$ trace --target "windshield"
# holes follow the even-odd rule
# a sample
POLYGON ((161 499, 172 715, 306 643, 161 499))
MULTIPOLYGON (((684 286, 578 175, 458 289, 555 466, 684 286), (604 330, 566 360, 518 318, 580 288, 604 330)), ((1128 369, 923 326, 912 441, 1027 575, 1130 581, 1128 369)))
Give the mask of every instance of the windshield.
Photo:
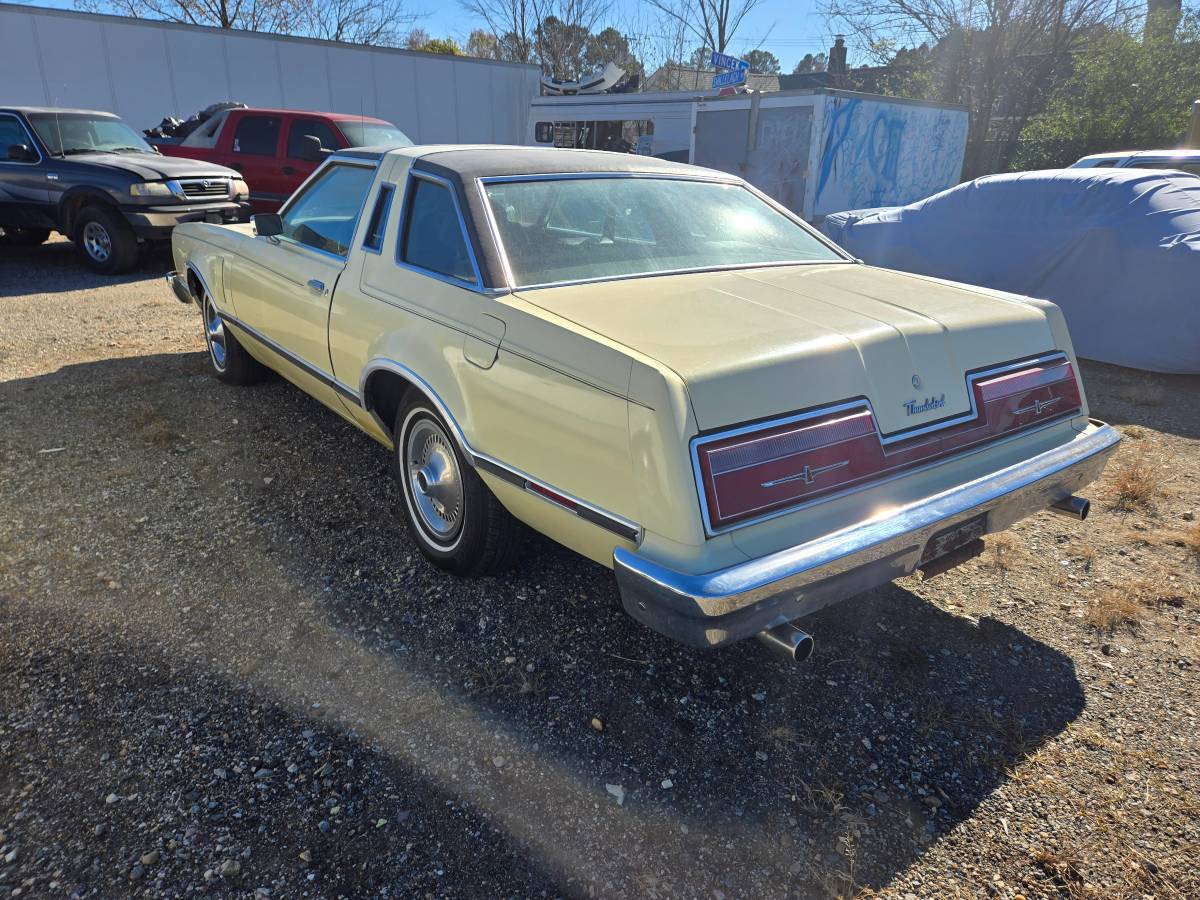
POLYGON ((392 124, 349 120, 341 120, 336 123, 351 147, 400 146, 410 146, 414 143, 406 134, 392 124))
POLYGON ((151 153, 156 152, 132 128, 119 119, 112 117, 74 113, 41 113, 28 116, 39 137, 52 155, 66 155, 91 152, 128 152, 151 153))
POLYGON ((569 178, 485 183, 485 189, 516 284, 522 286, 730 266, 742 267, 785 262, 830 262, 844 259, 817 237, 740 185, 691 180, 644 177, 569 178))

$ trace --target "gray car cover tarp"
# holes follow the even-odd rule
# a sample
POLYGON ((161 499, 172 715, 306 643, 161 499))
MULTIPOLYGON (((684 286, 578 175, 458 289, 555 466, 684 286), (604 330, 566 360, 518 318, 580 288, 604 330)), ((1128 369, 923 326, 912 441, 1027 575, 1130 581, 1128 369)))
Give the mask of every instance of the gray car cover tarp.
POLYGON ((905 207, 839 212, 826 217, 820 227, 826 235, 869 264, 943 278, 1053 301, 1063 309, 1078 356, 1163 373, 1200 373, 1200 177, 1157 170, 1113 169, 1068 169, 985 176, 905 207))

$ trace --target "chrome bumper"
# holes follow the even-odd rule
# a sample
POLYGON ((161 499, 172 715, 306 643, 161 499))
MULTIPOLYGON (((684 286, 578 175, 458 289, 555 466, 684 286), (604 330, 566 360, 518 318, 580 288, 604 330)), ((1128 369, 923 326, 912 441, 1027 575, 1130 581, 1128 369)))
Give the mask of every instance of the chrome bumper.
POLYGON ((164 276, 178 300, 183 303, 188 304, 195 302, 195 298, 192 295, 186 279, 183 273, 171 271, 164 276))
POLYGON ((916 571, 931 538, 956 525, 984 515, 983 533, 993 533, 1072 494, 1098 477, 1121 438, 1113 427, 1094 421, 1069 442, 1009 467, 820 538, 714 572, 693 575, 676 572, 619 547, 614 554, 614 569, 624 608, 633 618, 671 637, 696 647, 713 647, 736 641, 811 613, 823 607, 916 571))

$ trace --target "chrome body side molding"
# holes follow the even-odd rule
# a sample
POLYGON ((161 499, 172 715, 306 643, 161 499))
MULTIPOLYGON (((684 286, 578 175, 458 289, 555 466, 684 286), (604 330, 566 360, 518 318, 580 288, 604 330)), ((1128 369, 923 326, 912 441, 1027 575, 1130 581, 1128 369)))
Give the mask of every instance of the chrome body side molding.
POLYGON ((391 426, 384 422, 367 402, 367 383, 375 372, 386 371, 397 375, 416 387, 435 408, 449 427, 453 437, 463 455, 473 466, 520 488, 544 501, 560 507, 591 523, 634 543, 639 543, 643 534, 640 525, 592 504, 471 446, 456 418, 429 383, 409 367, 387 357, 376 357, 365 366, 360 381, 358 394, 360 405, 367 410, 385 433, 391 433, 391 426), (572 507, 559 503, 546 494, 559 496, 569 501, 572 507))

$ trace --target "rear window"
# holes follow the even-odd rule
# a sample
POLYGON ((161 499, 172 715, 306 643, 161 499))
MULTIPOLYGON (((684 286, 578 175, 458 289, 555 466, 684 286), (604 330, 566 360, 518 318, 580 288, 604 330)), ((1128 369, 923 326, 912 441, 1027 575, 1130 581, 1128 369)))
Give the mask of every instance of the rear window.
POLYGON ((281 117, 252 115, 241 118, 237 125, 232 148, 234 153, 269 156, 275 156, 281 123, 281 117))
POLYGON ((393 125, 385 123, 378 123, 348 120, 340 120, 337 125, 351 147, 410 146, 414 143, 405 133, 393 125))
POLYGON ((641 177, 571 178, 485 183, 484 187, 516 284, 526 286, 720 267, 743 267, 791 262, 830 262, 844 259, 813 234, 740 185, 691 180, 641 177))

